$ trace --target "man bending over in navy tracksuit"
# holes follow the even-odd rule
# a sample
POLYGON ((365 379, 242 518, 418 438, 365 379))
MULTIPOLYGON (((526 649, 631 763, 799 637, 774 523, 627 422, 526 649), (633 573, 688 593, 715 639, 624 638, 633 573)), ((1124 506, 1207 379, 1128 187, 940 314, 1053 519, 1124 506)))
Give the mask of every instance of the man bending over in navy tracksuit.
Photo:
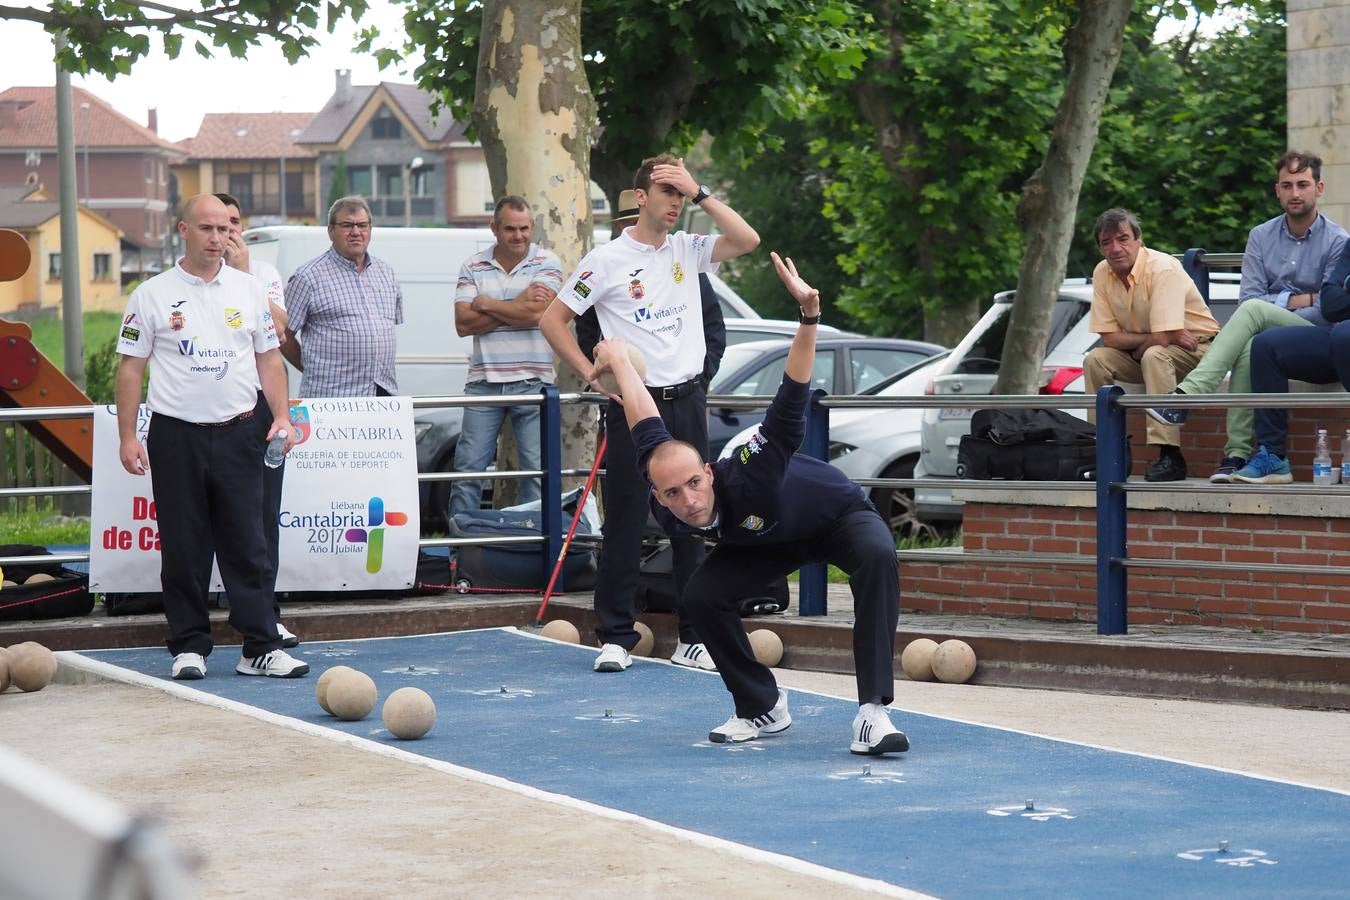
POLYGON ((708 465, 693 446, 670 437, 621 340, 605 340, 596 346, 596 367, 615 373, 640 466, 652 488, 654 514, 669 535, 700 535, 716 545, 688 582, 682 603, 734 700, 735 714, 708 734, 712 742, 742 742, 782 732, 791 724, 786 691, 779 689, 770 669, 756 661, 738 612, 738 601, 762 589, 763 584, 812 562, 829 562, 848 572, 855 602, 854 653, 860 709, 852 725, 851 752, 870 755, 908 750, 908 738, 891 724, 886 707, 893 699, 893 652, 899 612, 899 576, 892 533, 863 491, 832 465, 794 453, 802 442, 820 309, 820 294, 799 277, 792 262, 771 254, 780 278, 801 308, 801 320, 788 355, 783 382, 756 435, 729 458, 708 465))

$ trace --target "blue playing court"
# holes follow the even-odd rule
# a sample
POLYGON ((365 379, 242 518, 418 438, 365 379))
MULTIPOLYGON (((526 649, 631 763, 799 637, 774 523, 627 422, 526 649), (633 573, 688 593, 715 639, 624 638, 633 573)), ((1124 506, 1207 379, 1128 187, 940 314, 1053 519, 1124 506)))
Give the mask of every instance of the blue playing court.
MULTIPOLYGON (((276 680, 233 675, 238 647, 218 647, 204 682, 168 682, 169 657, 162 648, 84 652, 87 659, 166 683, 185 696, 214 695, 270 714, 469 769, 524 786, 843 873, 846 880, 866 879, 942 897, 1032 896, 1343 897, 1350 860, 1350 795, 902 711, 892 715, 913 743, 910 753, 881 758, 856 757, 847 751, 854 701, 801 691, 791 692, 792 727, 781 735, 743 745, 711 744, 706 733, 730 714, 730 700, 717 676, 639 658, 627 673, 600 676, 589 668, 596 650, 555 643, 511 628, 448 634, 306 644, 292 652, 312 666, 308 679, 276 680), (324 714, 313 697, 316 677, 339 663, 360 669, 375 679, 381 698, 408 684, 429 691, 437 705, 437 723, 426 739, 394 741, 380 723, 379 708, 363 721, 346 723, 324 714)), ((1233 746, 1233 768, 1242 768, 1243 747, 1233 746)))

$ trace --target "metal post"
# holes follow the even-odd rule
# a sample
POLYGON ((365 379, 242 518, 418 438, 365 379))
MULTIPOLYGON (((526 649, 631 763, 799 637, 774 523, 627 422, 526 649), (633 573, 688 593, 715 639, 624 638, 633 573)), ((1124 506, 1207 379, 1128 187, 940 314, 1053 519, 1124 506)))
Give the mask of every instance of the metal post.
POLYGON ((1183 267, 1192 280, 1207 303, 1210 298, 1210 290, 1209 269, 1204 260, 1207 251, 1202 248, 1191 248, 1184 252, 1182 260, 1183 267))
MULTIPOLYGON (((56 74, 56 93, 61 249, 61 276, 64 360, 65 374, 82 389, 85 384, 83 353, 81 256, 78 235, 78 200, 75 172, 75 157, 74 124, 70 75, 58 66, 56 74)), ((58 48, 64 46, 64 38, 59 35, 56 39, 58 48)))
MULTIPOLYGON (((827 566, 822 563, 814 563, 801 567, 799 575, 799 616, 824 616, 827 612, 827 566)), ((827 392, 818 389, 812 392, 807 411, 806 429, 801 451, 805 455, 828 462, 829 432, 829 418, 828 409, 818 404, 821 398, 827 396, 827 392)))
MULTIPOLYGON (((544 551, 542 555, 542 584, 548 584, 554 566, 562 550, 563 542, 561 500, 562 439, 560 393, 556 385, 545 385, 541 390, 543 397, 540 417, 541 477, 541 530, 544 536, 544 551)), ((554 591, 561 592, 566 589, 565 576, 560 572, 554 591)))
POLYGON ((1096 551, 1097 607, 1098 633, 1104 635, 1125 634, 1127 630, 1127 570, 1121 561, 1127 557, 1127 522, 1126 491, 1111 488, 1112 482, 1123 482, 1129 478, 1129 450, 1125 424, 1125 409, 1114 402, 1124 392, 1117 384, 1101 387, 1096 396, 1096 505, 1097 527, 1096 551))

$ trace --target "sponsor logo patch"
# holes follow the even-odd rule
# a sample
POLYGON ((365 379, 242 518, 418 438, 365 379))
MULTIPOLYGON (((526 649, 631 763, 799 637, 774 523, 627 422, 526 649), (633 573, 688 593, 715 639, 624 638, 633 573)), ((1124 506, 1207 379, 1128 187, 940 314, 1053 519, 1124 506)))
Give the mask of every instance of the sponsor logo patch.
POLYGON ((123 325, 128 325, 135 324, 137 320, 136 314, 133 312, 127 314, 123 320, 123 325))
POLYGON ((591 291, 590 287, 578 280, 573 289, 575 294, 583 299, 588 297, 591 291))
POLYGON ((743 464, 748 463, 753 455, 757 455, 766 443, 760 432, 756 432, 745 445, 742 446, 738 455, 739 461, 743 464))
POLYGON ((237 330, 243 327, 243 320, 241 311, 234 308, 226 308, 224 312, 225 316, 225 323, 229 328, 237 330))
POLYGON ((755 515, 749 515, 740 523, 740 527, 746 530, 755 532, 763 530, 765 523, 764 519, 755 515))
POLYGON ((174 303, 169 307, 172 309, 176 309, 188 302, 187 300, 181 300, 174 303))
POLYGON ((685 276, 683 268, 678 261, 673 263, 672 268, 672 276, 675 283, 679 284, 683 281, 685 276))
POLYGON ((139 340, 140 336, 140 330, 126 325, 121 330, 121 337, 126 340, 135 342, 139 340))

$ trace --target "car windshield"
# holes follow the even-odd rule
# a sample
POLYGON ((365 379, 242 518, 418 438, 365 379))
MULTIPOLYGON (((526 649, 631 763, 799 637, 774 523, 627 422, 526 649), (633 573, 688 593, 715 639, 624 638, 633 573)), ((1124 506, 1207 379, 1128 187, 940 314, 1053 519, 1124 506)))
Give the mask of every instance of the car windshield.
POLYGON ((745 366, 763 355, 766 348, 762 342, 757 341, 753 343, 738 344, 727 348, 721 361, 718 374, 712 381, 708 393, 712 394, 727 393, 730 386, 729 382, 732 377, 738 375, 745 366))
MULTIPOLYGON (((996 374, 999 369, 1011 316, 1012 302, 1008 300, 999 302, 1001 313, 991 321, 983 333, 979 335, 957 367, 956 372, 963 374, 996 374)), ((1078 299, 1061 296, 1054 305, 1047 343, 1041 355, 1057 345, 1089 311, 1090 305, 1078 299)))

